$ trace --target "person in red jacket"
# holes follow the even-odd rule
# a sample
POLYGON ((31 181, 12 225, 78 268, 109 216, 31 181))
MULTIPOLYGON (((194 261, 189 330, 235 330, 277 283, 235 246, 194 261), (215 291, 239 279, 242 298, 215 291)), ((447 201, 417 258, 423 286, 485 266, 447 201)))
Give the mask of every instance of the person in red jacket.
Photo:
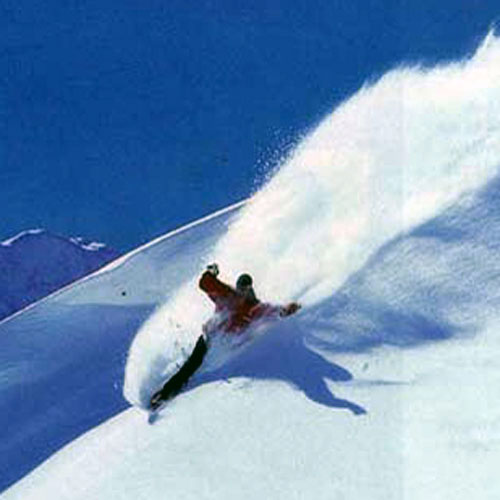
POLYGON ((167 381, 160 390, 153 394, 150 400, 150 409, 154 411, 161 406, 163 402, 175 396, 182 388, 201 365, 208 350, 207 340, 209 335, 215 332, 224 332, 234 334, 242 331, 254 321, 261 318, 274 316, 283 317, 293 314, 300 308, 300 304, 292 303, 286 306, 274 306, 270 304, 259 302, 253 289, 253 280, 249 274, 241 274, 236 283, 235 289, 218 279, 219 270, 217 264, 210 264, 199 280, 199 286, 215 304, 215 314, 213 318, 203 325, 203 334, 198 339, 192 353, 176 374, 167 381))
POLYGON ((218 330, 230 333, 238 333, 256 320, 265 317, 279 316, 283 317, 293 314, 301 307, 297 304, 292 302, 286 306, 274 306, 270 304, 260 302, 257 298, 253 288, 253 281, 250 275, 245 273, 238 277, 235 289, 218 279, 219 270, 217 264, 210 264, 199 280, 199 286, 215 304, 215 317, 204 325, 204 333, 208 333, 214 330, 218 330))

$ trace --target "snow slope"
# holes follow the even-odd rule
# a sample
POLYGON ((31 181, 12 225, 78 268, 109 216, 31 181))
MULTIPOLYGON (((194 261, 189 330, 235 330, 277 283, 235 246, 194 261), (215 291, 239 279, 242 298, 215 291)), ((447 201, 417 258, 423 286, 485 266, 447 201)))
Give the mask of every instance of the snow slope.
MULTIPOLYGON (((110 310, 103 314, 123 357, 109 361, 109 376, 99 376, 107 391, 125 369, 124 395, 136 406, 103 423, 66 447, 1 496, 7 499, 53 498, 90 499, 192 498, 355 499, 497 499, 500 488, 498 477, 500 427, 498 350, 499 344, 500 149, 500 41, 491 35, 470 60, 431 69, 400 68, 361 90, 309 134, 271 180, 244 208, 231 210, 153 244, 87 280, 2 326, 2 340, 10 334, 14 352, 28 365, 29 344, 21 345, 21 332, 29 324, 40 338, 61 321, 60 305, 82 312, 89 304, 116 308, 131 315, 123 328, 110 310), (217 260, 229 281, 244 269, 254 274, 263 299, 301 300, 306 306, 298 315, 274 325, 224 365, 198 372, 187 389, 166 408, 155 425, 148 425, 141 405, 160 379, 164 354, 175 339, 189 347, 199 334, 200 322, 211 313, 211 305, 196 289, 196 276, 210 260, 217 260), (142 319, 148 317, 133 340, 125 367, 124 348, 142 319), (174 338, 166 325, 179 325, 174 338)), ((84 419, 101 404, 88 388, 85 411, 74 406, 73 417, 84 419)), ((97 328, 94 314, 80 319, 81 335, 97 328)), ((109 396, 116 406, 102 409, 101 419, 120 410, 119 390, 109 396)), ((99 324, 99 346, 111 342, 99 324)), ((27 372, 18 374, 18 391, 28 381, 27 372)), ((48 366, 60 362, 55 351, 50 353, 48 366)), ((88 362, 77 370, 91 377, 88 362)), ((51 381, 60 384, 61 374, 55 373, 51 381)))
POLYGON ((224 229, 233 212, 238 209, 238 204, 205 220, 159 239, 119 259, 75 284, 54 294, 0 323, 0 454, 3 458, 0 462, 0 490, 17 480, 67 442, 127 406, 122 396, 122 382, 127 350, 138 327, 157 305, 165 300, 180 282, 191 277, 201 265, 203 255, 224 229))
POLYGON ((79 238, 66 239, 48 232, 42 229, 35 229, 22 232, 16 236, 0 243, 0 268, 2 272, 2 280, 0 284, 0 319, 5 317, 77 279, 94 271, 108 262, 118 257, 119 253, 103 244, 93 242, 88 243, 79 238))

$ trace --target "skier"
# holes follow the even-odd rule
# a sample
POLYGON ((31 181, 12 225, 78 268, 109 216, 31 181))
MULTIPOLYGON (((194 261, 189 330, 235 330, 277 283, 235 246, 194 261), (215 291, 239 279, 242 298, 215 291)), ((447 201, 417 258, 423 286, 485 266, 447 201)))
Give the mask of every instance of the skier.
POLYGON ((219 269, 216 263, 209 265, 199 281, 199 286, 215 304, 215 316, 202 327, 205 334, 210 333, 214 330, 230 333, 238 333, 255 320, 264 317, 276 316, 285 317, 294 313, 301 307, 296 303, 291 303, 286 306, 275 306, 260 302, 257 298, 253 288, 253 280, 249 274, 241 274, 237 280, 235 289, 218 279, 219 269))
POLYGON ((219 270, 218 265, 214 263, 207 266, 199 281, 199 288, 206 293, 215 305, 215 313, 212 319, 203 325, 203 334, 198 339, 192 353, 177 373, 166 382, 162 388, 153 395, 150 401, 150 406, 153 411, 161 406, 162 402, 176 395, 182 387, 200 366, 208 350, 207 337, 211 334, 218 331, 234 334, 242 331, 254 321, 266 317, 286 317, 296 312, 302 306, 293 302, 285 306, 274 306, 270 304, 260 302, 257 298, 253 288, 253 280, 249 274, 241 274, 236 283, 235 289, 218 279, 219 270))

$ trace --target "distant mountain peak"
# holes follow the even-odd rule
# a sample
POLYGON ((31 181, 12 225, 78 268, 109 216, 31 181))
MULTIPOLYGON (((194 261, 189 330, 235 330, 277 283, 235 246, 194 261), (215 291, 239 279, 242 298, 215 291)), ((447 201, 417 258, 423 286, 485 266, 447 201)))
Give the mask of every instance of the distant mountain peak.
POLYGON ((23 231, 12 237, 0 243, 0 266, 2 273, 0 280, 0 318, 5 317, 70 283, 98 269, 119 256, 119 252, 105 245, 82 237, 64 237, 53 233, 43 228, 36 228, 23 231))
POLYGON ((104 243, 91 240, 81 236, 73 237, 66 237, 55 234, 44 228, 35 228, 22 231, 14 236, 5 240, 0 242, 0 246, 11 247, 21 243, 28 243, 32 244, 42 240, 51 241, 56 241, 74 244, 80 248, 93 252, 105 249, 113 250, 104 243))

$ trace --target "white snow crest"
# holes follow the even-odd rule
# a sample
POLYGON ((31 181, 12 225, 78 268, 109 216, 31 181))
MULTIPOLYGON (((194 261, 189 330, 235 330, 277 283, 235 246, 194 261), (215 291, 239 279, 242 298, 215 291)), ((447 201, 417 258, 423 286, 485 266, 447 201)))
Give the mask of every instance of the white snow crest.
POLYGON ((10 238, 0 242, 0 246, 7 246, 5 247, 11 246, 17 242, 28 236, 38 235, 42 234, 46 232, 46 230, 42 228, 38 228, 36 229, 32 229, 23 231, 19 233, 13 237, 10 238))
MULTIPOLYGON (((264 300, 277 301, 299 300, 308 306, 328 297, 384 243, 441 212, 464 194, 482 186, 496 174, 500 156, 500 40, 491 34, 474 55, 463 61, 430 68, 404 67, 389 72, 373 85, 366 86, 327 117, 301 143, 273 177, 246 206, 206 260, 220 263, 223 278, 233 283, 239 273, 248 272, 254 276, 257 292, 264 300)), ((184 329, 191 342, 200 334, 201 323, 210 313, 210 305, 193 281, 188 283, 143 326, 132 346, 126 372, 125 395, 132 402, 137 403, 162 377, 152 375, 166 360, 166 323, 189 323, 184 329)))

